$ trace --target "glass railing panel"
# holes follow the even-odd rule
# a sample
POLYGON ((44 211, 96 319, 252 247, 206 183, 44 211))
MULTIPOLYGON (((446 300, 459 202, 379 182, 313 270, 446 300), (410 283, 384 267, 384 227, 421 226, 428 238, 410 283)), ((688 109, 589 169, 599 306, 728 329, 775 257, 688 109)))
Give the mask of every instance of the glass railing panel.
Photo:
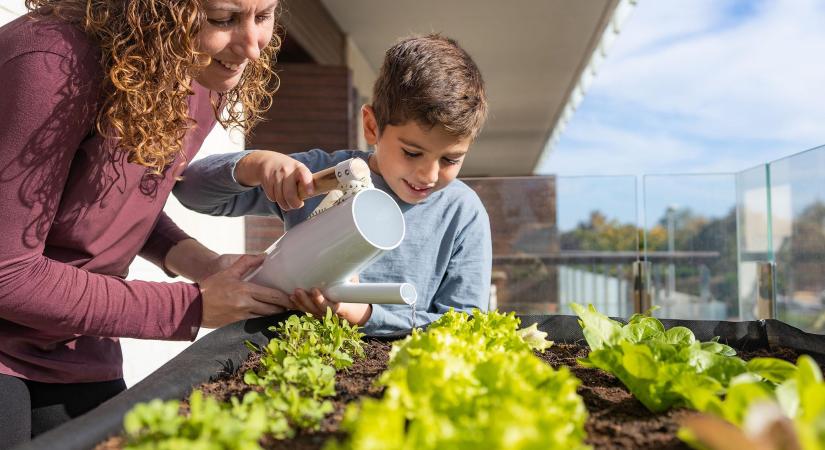
POLYGON ((810 332, 825 333, 825 181, 825 147, 820 147, 769 163, 771 217, 771 240, 776 263, 776 318, 810 332))
POLYGON ((556 312, 558 303, 555 294, 558 282, 554 265, 547 263, 545 256, 558 254, 559 245, 556 233, 556 178, 552 176, 536 177, 508 177, 466 178, 462 179, 479 195, 490 217, 493 248, 493 260, 490 307, 505 311, 512 311, 522 314, 556 312))
POLYGON ((633 313, 632 290, 632 266, 639 258, 638 214, 637 201, 637 182, 634 176, 573 176, 557 178, 558 199, 557 215, 559 246, 558 277, 559 281, 558 298, 560 313, 571 314, 570 303, 592 304, 600 311, 612 316, 627 317, 633 313))
POLYGON ((491 307, 523 314, 571 313, 569 306, 570 302, 591 303, 612 315, 626 315, 630 314, 632 262, 637 259, 636 182, 634 177, 569 177, 538 176, 534 177, 468 178, 462 179, 478 193, 490 216, 493 241, 493 266, 491 307))
POLYGON ((757 297, 759 286, 759 265, 765 263, 773 261, 770 221, 770 207, 768 187, 768 165, 761 165, 736 174, 738 247, 738 276, 739 320, 757 320, 757 297))
POLYGON ((651 264, 651 304, 659 308, 654 313, 657 317, 687 319, 711 319, 715 320, 734 319, 739 316, 737 273, 736 185, 734 174, 692 174, 688 175, 648 175, 643 177, 644 213, 644 256, 651 264))

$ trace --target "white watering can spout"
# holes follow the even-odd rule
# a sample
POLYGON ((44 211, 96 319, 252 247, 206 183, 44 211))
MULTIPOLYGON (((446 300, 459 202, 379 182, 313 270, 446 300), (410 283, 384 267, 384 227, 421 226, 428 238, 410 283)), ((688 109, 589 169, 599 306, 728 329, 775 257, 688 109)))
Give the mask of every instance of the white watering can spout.
MULTIPOLYGON (((335 196, 339 202, 289 230, 267 249, 264 263, 245 279, 291 294, 297 287, 305 290, 318 287, 329 301, 359 303, 388 304, 414 304, 417 297, 415 287, 408 283, 353 283, 349 281, 385 252, 398 247, 404 238, 405 230, 404 218, 396 202, 385 192, 371 187, 354 193, 339 193, 335 196)), ((330 173, 337 175, 336 184, 346 186, 342 179, 353 174, 369 177, 369 170, 364 160, 355 158, 314 175, 316 195, 329 190, 330 173)))

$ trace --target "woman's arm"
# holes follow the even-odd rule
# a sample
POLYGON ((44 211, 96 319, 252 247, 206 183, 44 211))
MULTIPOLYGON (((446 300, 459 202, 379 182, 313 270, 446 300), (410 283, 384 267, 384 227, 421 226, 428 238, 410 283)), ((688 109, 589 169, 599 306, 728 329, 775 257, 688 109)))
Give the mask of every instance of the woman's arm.
MULTIPOLYGON (((32 328, 61 333, 109 337, 127 337, 188 340, 194 338, 200 325, 218 326, 235 320, 275 312, 280 292, 266 289, 262 290, 241 281, 239 273, 261 262, 253 258, 205 279, 201 286, 185 283, 158 283, 124 280, 118 277, 94 273, 45 257, 44 251, 77 150, 85 138, 94 130, 98 84, 88 76, 88 67, 99 67, 97 53, 91 52, 82 60, 49 52, 27 52, 0 64, 0 85, 14 87, 0 92, 0 109, 8 126, 0 127, 0 183, 0 258, 0 319, 32 328)), ((96 182, 80 178, 81 182, 96 182)))
POLYGON ((94 129, 98 83, 88 78, 82 67, 100 67, 95 54, 67 56, 46 52, 28 52, 7 61, 0 68, 0 85, 13 87, 0 92, 0 111, 4 111, 4 125, 0 130, 0 230, 0 318, 32 328, 78 334, 178 339, 191 339, 200 323, 201 295, 197 286, 181 283, 158 283, 128 282, 116 277, 91 273, 43 256, 45 242, 58 209, 72 162, 81 143, 94 129), (158 298, 170 299, 159 303, 158 298))
POLYGON ((164 269, 178 275, 198 283, 211 276, 229 267, 237 261, 243 254, 226 254, 220 255, 212 251, 193 238, 188 238, 177 243, 170 249, 165 258, 164 269))

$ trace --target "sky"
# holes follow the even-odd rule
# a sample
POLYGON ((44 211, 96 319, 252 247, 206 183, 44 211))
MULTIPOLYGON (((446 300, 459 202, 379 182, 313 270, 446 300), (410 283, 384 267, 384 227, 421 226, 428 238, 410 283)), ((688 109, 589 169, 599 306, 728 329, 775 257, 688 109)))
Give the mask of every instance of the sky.
POLYGON ((736 172, 825 143, 825 0, 639 0, 578 108, 540 172, 567 175, 736 172))
POLYGON ((601 176, 597 178, 561 178, 559 192, 560 226, 569 226, 586 215, 586 210, 613 208, 607 215, 630 221, 633 215, 655 217, 665 205, 709 209, 712 216, 728 211, 735 199, 735 173, 825 144, 825 0, 639 0, 578 107, 554 148, 538 172, 569 176, 601 176), (639 198, 647 185, 647 214, 640 198, 637 212, 615 206, 617 199, 610 186, 628 179, 612 179, 604 175, 636 175, 639 198), (564 201, 565 183, 588 192, 588 198, 564 201), (657 176, 663 174, 693 174, 682 178, 657 176), (700 192, 704 186, 713 186, 714 193, 700 192), (680 190, 678 195, 670 194, 670 188, 680 190))

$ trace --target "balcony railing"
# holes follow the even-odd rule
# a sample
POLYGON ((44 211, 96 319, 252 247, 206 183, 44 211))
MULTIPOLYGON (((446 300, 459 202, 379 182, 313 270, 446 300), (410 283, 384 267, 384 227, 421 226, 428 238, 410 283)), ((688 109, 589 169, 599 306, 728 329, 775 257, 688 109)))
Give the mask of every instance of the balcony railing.
POLYGON ((472 178, 464 179, 480 195, 490 215, 494 247, 492 304, 500 309, 522 313, 570 313, 569 303, 591 303, 612 315, 626 316, 652 305, 658 309, 653 313, 660 317, 706 319, 747 320, 773 316, 811 332, 825 332, 825 182, 825 146, 732 174, 679 174, 635 176, 472 178))

